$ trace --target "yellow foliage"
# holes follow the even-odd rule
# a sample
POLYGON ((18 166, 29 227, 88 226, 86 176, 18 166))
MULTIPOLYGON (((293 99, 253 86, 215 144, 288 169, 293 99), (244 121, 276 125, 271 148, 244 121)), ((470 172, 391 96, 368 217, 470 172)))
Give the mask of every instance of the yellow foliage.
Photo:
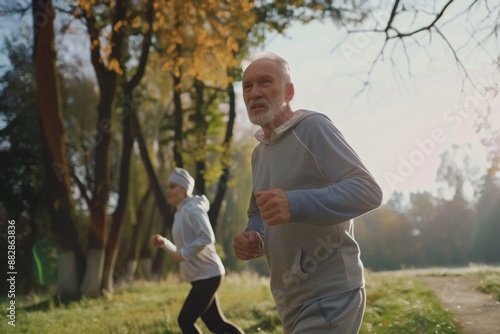
POLYGON ((108 67, 107 65, 108 70, 113 71, 120 75, 124 74, 120 66, 120 62, 116 59, 114 58, 110 58, 108 62, 108 67))
POLYGON ((88 15, 92 11, 92 7, 95 5, 97 0, 78 0, 77 2, 79 7, 88 15))
POLYGON ((197 7, 191 2, 179 0, 173 0, 161 6, 157 6, 158 11, 154 28, 165 48, 163 69, 182 75, 187 80, 196 78, 209 84, 226 87, 231 79, 226 76, 228 68, 238 66, 238 62, 235 58, 235 54, 239 51, 240 45, 246 41, 247 35, 255 21, 252 1, 208 0, 196 3, 197 7))
MULTIPOLYGON (((247 35, 255 23, 252 0, 235 1, 231 0, 207 0, 194 2, 182 0, 161 1, 155 0, 153 4, 155 11, 155 16, 152 29, 155 33, 155 49, 160 50, 158 59, 162 62, 159 67, 164 71, 168 71, 182 78, 182 85, 187 85, 195 79, 212 86, 226 87, 234 78, 228 77, 228 70, 238 66, 239 62, 235 56, 247 39, 247 35)), ((121 30, 128 26, 132 28, 141 28, 145 31, 150 28, 142 15, 135 15, 128 21, 122 20, 116 23, 109 29, 102 29, 100 33, 107 31, 106 39, 93 40, 91 47, 95 49, 100 48, 101 63, 105 64, 108 69, 122 75, 123 69, 117 59, 109 59, 113 47, 111 39, 113 33, 121 30)), ((94 10, 99 6, 104 5, 103 1, 91 0, 77 0, 78 6, 88 17, 95 15, 94 10)), ((116 6, 116 1, 112 1, 107 3, 111 7, 116 6)))
POLYGON ((91 48, 93 49, 97 47, 99 47, 100 43, 99 44, 99 40, 93 40, 92 43, 91 48))
POLYGON ((142 22, 142 21, 141 17, 138 16, 134 18, 130 25, 133 29, 134 28, 140 27, 140 26, 142 22))
POLYGON ((123 27, 126 26, 127 22, 123 20, 121 20, 117 22, 113 28, 115 32, 119 30, 123 27))

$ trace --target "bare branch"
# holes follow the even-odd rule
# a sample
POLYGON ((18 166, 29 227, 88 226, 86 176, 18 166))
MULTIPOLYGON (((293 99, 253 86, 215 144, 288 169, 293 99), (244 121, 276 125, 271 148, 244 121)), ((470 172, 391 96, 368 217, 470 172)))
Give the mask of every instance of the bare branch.
POLYGON ((395 38, 401 38, 410 36, 415 35, 421 32, 426 30, 430 30, 434 27, 435 27, 437 23, 442 17, 446 10, 455 0, 449 0, 448 2, 436 16, 432 22, 428 25, 415 30, 410 32, 404 33, 399 32, 395 27, 389 26, 386 29, 387 32, 390 29, 397 32, 397 34, 393 36, 389 37, 390 39, 395 38))
POLYGON ((81 181, 76 174, 72 168, 71 171, 71 176, 77 186, 82 197, 85 201, 88 207, 90 208, 94 206, 94 204, 92 200, 89 196, 87 192, 87 190, 85 186, 81 181))
POLYGON ((366 78, 362 83, 362 87, 359 92, 354 95, 354 99, 355 98, 365 92, 365 90, 369 85, 370 80, 372 73, 375 69, 376 65, 384 55, 384 51, 387 45, 388 39, 386 39, 377 55, 373 61, 367 73, 366 78))
MULTIPOLYGON (((408 75, 411 76, 411 58, 409 50, 408 38, 425 51, 432 61, 432 56, 428 52, 426 47, 420 43, 422 33, 427 31, 429 38, 428 44, 432 44, 433 31, 437 33, 440 39, 444 41, 446 48, 450 50, 460 72, 464 74, 462 85, 462 91, 464 91, 465 82, 469 82, 475 90, 479 90, 470 75, 459 53, 473 41, 491 58, 493 64, 499 56, 488 54, 485 43, 493 38, 498 39, 498 31, 500 27, 500 5, 491 5, 488 1, 472 0, 463 10, 450 16, 451 6, 456 0, 449 0, 439 9, 431 12, 423 8, 412 7, 407 8, 399 0, 395 0, 390 10, 390 15, 381 29, 377 23, 374 27, 361 29, 343 25, 346 30, 346 34, 342 40, 332 48, 333 53, 342 46, 351 35, 358 34, 384 34, 384 42, 380 50, 371 63, 358 93, 354 94, 356 97, 366 90, 375 67, 383 58, 385 52, 391 41, 395 42, 389 52, 392 65, 396 66, 394 59, 397 47, 401 45, 407 64, 408 75), (442 28, 461 17, 468 22, 475 24, 470 32, 470 39, 462 46, 455 46, 444 32, 442 28), (396 26, 402 20, 398 20, 398 15, 413 15, 407 32, 396 26), (429 23, 418 26, 418 14, 433 15, 429 23), (477 16, 471 19, 463 15, 471 15, 475 13, 482 15, 478 21, 477 16)), ((409 22, 408 17, 403 22, 409 22)), ((480 92, 483 96, 485 92, 480 92)))
POLYGON ((388 21, 387 25, 385 29, 386 33, 391 29, 392 24, 397 14, 397 9, 399 5, 400 1, 398 0, 396 0, 393 6, 390 17, 388 21))
POLYGON ((457 53, 449 41, 446 37, 441 31, 441 30, 436 27, 435 26, 435 31, 439 34, 449 48, 452 53, 455 60, 457 64, 462 70, 464 74, 469 80, 473 86, 473 87, 477 89, 477 88, 474 84, 472 79, 471 79, 467 70, 463 63, 458 56, 457 53))
POLYGON ((32 10, 32 6, 31 2, 27 2, 25 6, 23 6, 19 3, 15 2, 17 3, 9 3, 10 6, 4 5, 0 6, 0 17, 4 17, 19 14, 22 16, 26 15, 26 14, 32 10))

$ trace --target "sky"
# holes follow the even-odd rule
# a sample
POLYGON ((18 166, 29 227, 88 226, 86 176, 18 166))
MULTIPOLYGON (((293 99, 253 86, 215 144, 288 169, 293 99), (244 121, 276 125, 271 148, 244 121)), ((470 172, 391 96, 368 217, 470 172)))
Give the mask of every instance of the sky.
MULTIPOLYGON (((369 79, 369 84, 363 92, 362 80, 366 80, 368 71, 382 45, 380 36, 365 34, 356 35, 344 41, 341 47, 334 48, 344 38, 345 33, 331 23, 313 23, 306 25, 296 25, 284 36, 272 36, 261 49, 272 51, 289 61, 296 94, 291 104, 293 109, 310 109, 326 114, 343 134, 383 188, 385 202, 395 190, 406 194, 419 191, 429 191, 436 195, 444 185, 436 182, 437 170, 440 163, 440 155, 454 144, 471 144, 469 155, 473 163, 486 168, 486 151, 480 140, 485 134, 476 132, 475 123, 478 119, 475 109, 484 109, 490 104, 494 111, 490 121, 496 128, 500 127, 499 111, 500 107, 499 99, 482 93, 483 88, 499 81, 500 76, 491 61, 500 54, 493 42, 489 49, 463 48, 459 54, 475 87, 464 78, 464 72, 457 66, 453 55, 441 40, 435 35, 429 44, 425 38, 418 47, 409 45, 405 54, 402 47, 388 47, 385 58, 376 65, 369 79)), ((464 24, 459 25, 464 31, 451 24, 443 29, 457 48, 463 46, 468 27, 464 24)), ((474 197, 470 191, 466 196, 474 197)))

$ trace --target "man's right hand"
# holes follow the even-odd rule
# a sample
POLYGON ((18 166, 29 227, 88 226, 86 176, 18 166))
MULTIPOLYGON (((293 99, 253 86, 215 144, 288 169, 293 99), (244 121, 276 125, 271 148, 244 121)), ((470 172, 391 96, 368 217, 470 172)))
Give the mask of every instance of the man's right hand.
POLYGON ((248 232, 243 232, 237 235, 233 239, 233 249, 236 257, 244 261, 253 259, 262 255, 262 241, 258 233, 254 231, 248 232))

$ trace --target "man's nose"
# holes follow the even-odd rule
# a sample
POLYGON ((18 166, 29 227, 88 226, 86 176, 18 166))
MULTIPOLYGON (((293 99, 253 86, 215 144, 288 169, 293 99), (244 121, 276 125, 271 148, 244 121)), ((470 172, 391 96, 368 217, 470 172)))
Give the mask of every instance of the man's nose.
POLYGON ((254 84, 251 88, 250 93, 250 97, 260 97, 262 94, 261 88, 256 84, 254 84))

